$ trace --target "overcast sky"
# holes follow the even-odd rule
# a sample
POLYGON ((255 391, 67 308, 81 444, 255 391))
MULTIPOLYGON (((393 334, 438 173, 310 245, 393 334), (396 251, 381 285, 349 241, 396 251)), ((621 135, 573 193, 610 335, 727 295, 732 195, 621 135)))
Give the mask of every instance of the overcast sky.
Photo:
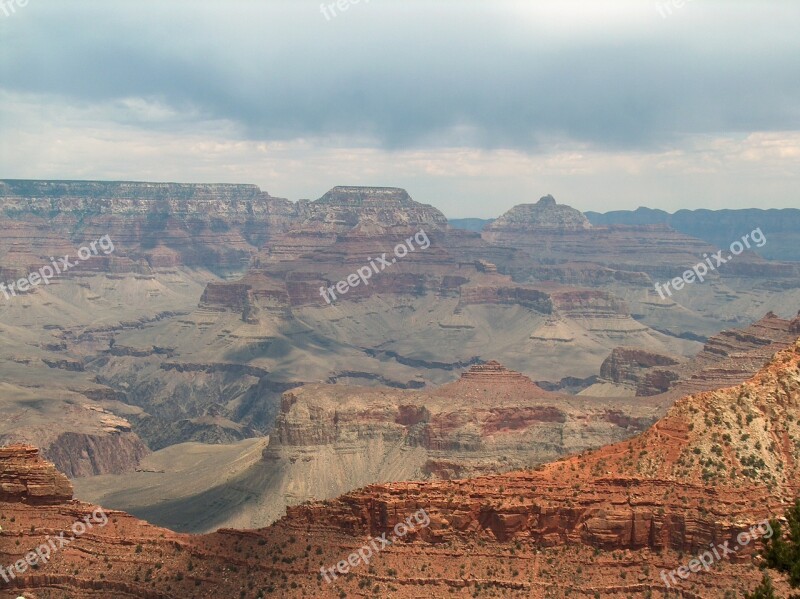
POLYGON ((800 1, 523 0, 343 0, 323 10, 319 0, 69 0, 6 0, 0 16, 0 178, 52 178, 254 183, 278 197, 317 199, 333 185, 386 185, 406 188, 416 200, 435 205, 451 217, 490 217, 546 194, 583 210, 632 209, 642 205, 673 211, 680 208, 800 207, 800 1))

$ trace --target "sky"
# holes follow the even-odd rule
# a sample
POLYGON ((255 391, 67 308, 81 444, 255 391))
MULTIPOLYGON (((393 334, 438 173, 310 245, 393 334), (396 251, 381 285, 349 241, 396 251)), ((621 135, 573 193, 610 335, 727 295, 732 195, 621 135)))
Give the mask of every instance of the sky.
POLYGON ((415 200, 436 206, 449 217, 496 217, 513 206, 551 193, 560 203, 598 212, 647 206, 672 211, 683 208, 800 207, 800 2, 713 0, 324 0, 69 0, 0 0, 0 178, 73 179, 253 183, 277 197, 316 199, 337 184, 405 187, 415 200))

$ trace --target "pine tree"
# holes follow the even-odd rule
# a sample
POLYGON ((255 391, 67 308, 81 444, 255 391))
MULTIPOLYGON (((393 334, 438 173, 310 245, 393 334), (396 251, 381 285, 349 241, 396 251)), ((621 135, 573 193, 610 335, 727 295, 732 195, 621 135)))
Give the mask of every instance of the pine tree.
POLYGON ((789 582, 793 589, 800 587, 800 498, 786 513, 788 532, 785 539, 780 523, 774 520, 770 522, 774 532, 771 538, 766 540, 763 555, 766 561, 767 567, 789 575, 789 582))
MULTIPOLYGON (((771 520, 772 536, 768 539, 764 539, 764 549, 762 553, 766 563, 766 567, 789 575, 788 581, 792 588, 800 588, 800 499, 796 499, 795 503, 786 513, 788 534, 784 535, 782 526, 778 520, 771 520)), ((745 595, 746 599, 777 599, 770 577, 765 573, 759 586, 750 594, 745 595)), ((799 595, 792 595, 789 599, 800 599, 799 595)))
POLYGON ((777 599, 772 583, 771 578, 765 573, 763 576, 761 584, 751 593, 745 595, 745 599, 777 599))

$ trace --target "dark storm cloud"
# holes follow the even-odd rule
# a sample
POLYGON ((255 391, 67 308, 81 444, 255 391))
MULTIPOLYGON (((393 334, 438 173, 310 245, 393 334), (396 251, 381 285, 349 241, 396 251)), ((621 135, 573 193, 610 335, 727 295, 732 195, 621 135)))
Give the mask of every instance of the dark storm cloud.
POLYGON ((647 10, 626 21, 587 28, 567 11, 548 20, 525 15, 524 5, 499 2, 417 2, 410 0, 374 0, 356 5, 329 21, 321 15, 318 2, 309 0, 189 2, 61 2, 32 0, 26 8, 0 22, 3 50, 0 60, 0 86, 7 91, 45 93, 70 104, 111 102, 127 98, 144 98, 167 105, 179 113, 172 120, 148 123, 123 114, 114 119, 152 128, 177 127, 185 119, 230 119, 247 139, 291 139, 310 137, 357 137, 390 149, 451 145, 536 150, 554 140, 565 139, 603 148, 641 149, 663 147, 692 134, 800 129, 800 8, 794 3, 723 3, 695 0, 663 19, 648 0, 637 3, 647 10))

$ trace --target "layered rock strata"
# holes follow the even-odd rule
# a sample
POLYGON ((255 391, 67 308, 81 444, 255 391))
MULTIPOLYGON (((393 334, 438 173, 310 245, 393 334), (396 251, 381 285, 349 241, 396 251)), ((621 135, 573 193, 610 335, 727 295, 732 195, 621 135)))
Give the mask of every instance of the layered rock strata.
MULTIPOLYGON (((149 526, 122 513, 111 512, 108 525, 78 539, 39 570, 13 579, 12 588, 48 599, 70 591, 85 597, 146 597, 280 594, 287 597, 356 595, 364 590, 395 597, 441 596, 455 591, 506 597, 565 597, 583 593, 594 597, 675 596, 708 599, 753 590, 762 574, 753 558, 758 542, 743 543, 741 535, 769 516, 779 515, 799 489, 800 340, 780 353, 752 379, 738 386, 681 398, 662 420, 638 437, 528 471, 465 480, 374 485, 334 500, 289 508, 286 518, 267 529, 259 531, 222 530, 207 536, 178 535, 149 526), (660 574, 675 570, 696 555, 725 542, 734 552, 715 564, 713 573, 700 572, 667 588, 660 574), (348 556, 385 533, 391 544, 369 552, 369 565, 358 559, 347 565, 348 556), (418 525, 408 531, 395 526, 410 516, 418 525)), ((3 533, 22 542, 2 545, 2 563, 13 563, 51 531, 64 529, 94 506, 65 500, 63 490, 40 493, 50 505, 33 506, 23 494, 0 496, 0 508, 6 517, 3 533)), ((0 452, 4 482, 31 471, 32 449, 17 448, 0 452)), ((790 590, 779 576, 776 591, 785 596, 790 590)), ((38 463, 36 478, 52 480, 38 463)))

